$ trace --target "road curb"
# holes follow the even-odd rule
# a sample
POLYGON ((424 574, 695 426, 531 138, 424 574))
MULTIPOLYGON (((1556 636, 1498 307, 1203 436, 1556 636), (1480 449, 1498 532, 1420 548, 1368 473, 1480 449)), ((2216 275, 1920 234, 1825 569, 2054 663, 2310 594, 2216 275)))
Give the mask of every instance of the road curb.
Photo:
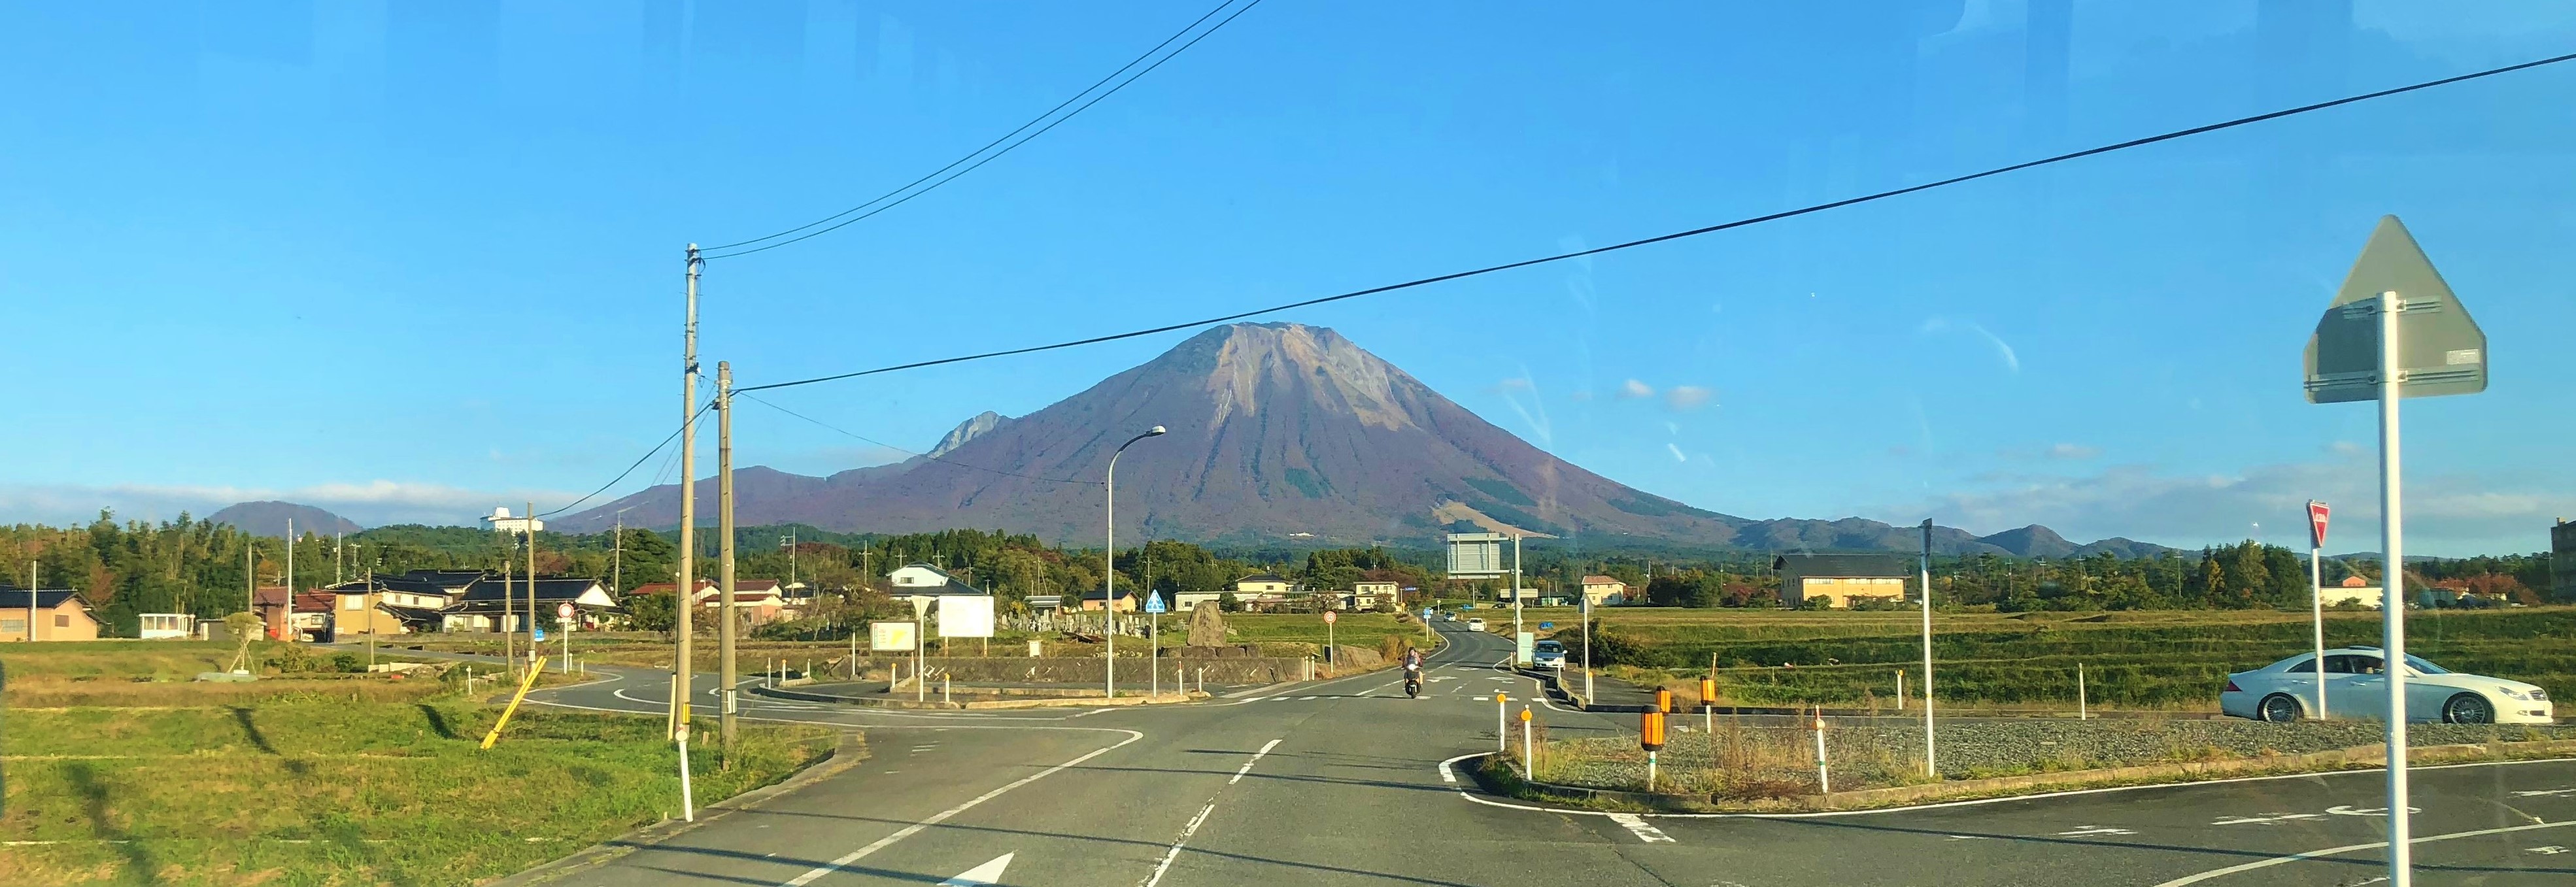
MULTIPOLYGON (((1528 780, 1514 770, 1512 784, 1502 783, 1486 772, 1492 753, 1477 757, 1470 773, 1478 785, 1496 796, 1569 803, 1607 802, 1667 813, 1738 814, 1855 812, 1964 801, 2033 796, 2091 789, 2191 784, 2231 778, 2317 774, 2377 768, 2386 761, 2386 746, 2377 744, 2316 753, 2218 761, 2156 764, 1946 782, 1784 798, 1752 803, 1722 801, 1713 796, 1650 793, 1563 785, 1528 780)), ((2409 766, 2499 761, 2576 758, 2576 739, 2429 746, 2409 748, 2409 766)))
POLYGON ((572 854, 510 875, 478 883, 483 887, 529 887, 552 883, 610 862, 642 848, 696 829, 738 811, 755 808, 763 803, 850 770, 868 758, 861 731, 843 729, 831 754, 777 783, 744 792, 701 808, 695 821, 667 820, 640 827, 572 854))

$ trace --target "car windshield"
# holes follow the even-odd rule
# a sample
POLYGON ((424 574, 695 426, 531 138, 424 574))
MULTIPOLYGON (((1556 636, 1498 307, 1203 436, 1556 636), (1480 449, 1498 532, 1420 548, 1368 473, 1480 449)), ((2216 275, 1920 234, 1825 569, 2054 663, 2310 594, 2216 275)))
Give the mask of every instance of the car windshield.
POLYGON ((17 379, 0 430, 0 865, 18 885, 467 884, 554 878, 613 885, 1867 885, 2360 883, 2404 810, 2430 885, 2576 882, 2576 800, 2576 584, 2576 0, 1910 0, 902 2, 898 0, 0 0, 0 355, 17 379), (2461 747, 2403 797, 2359 771, 2394 718, 2415 743, 2461 747))

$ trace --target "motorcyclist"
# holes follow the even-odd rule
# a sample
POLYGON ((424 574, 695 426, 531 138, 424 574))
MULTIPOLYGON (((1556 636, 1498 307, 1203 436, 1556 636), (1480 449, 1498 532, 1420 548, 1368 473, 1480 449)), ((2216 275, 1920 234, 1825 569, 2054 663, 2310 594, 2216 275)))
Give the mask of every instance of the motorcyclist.
POLYGON ((1417 695, 1421 689, 1423 656, 1419 649, 1410 649, 1406 652, 1403 663, 1405 688, 1409 695, 1417 695))

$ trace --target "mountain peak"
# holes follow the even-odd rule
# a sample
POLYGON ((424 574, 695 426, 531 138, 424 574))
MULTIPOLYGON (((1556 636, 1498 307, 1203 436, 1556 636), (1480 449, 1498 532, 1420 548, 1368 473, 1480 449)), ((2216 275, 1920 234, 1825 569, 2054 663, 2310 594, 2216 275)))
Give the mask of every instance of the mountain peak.
POLYGON ((229 524, 253 535, 284 539, 291 518, 297 535, 308 533, 327 535, 335 533, 357 533, 363 529, 360 525, 320 508, 282 501, 253 501, 233 504, 217 511, 207 517, 205 522, 229 524))
POLYGON ((2021 557, 2065 558, 2078 552, 2079 547, 2048 527, 2035 524, 2001 532, 1979 538, 1978 541, 1994 546, 2021 557))
POLYGON ((987 410, 961 423, 945 435, 941 440, 927 455, 932 458, 943 456, 973 439, 999 427, 1011 419, 987 410))

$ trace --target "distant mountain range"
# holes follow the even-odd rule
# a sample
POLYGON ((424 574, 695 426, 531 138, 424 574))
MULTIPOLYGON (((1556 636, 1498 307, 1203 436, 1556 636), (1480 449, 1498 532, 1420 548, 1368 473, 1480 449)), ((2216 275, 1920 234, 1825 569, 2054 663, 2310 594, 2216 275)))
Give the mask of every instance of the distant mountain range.
POLYGON ((363 529, 360 525, 320 508, 281 501, 239 502, 219 510, 205 518, 206 522, 230 524, 251 534, 275 538, 286 538, 290 518, 296 534, 312 533, 327 535, 335 533, 357 533, 363 529))
MULTIPOLYGON (((1915 551, 1921 530, 1868 520, 1753 520, 1710 511, 1628 487, 1566 462, 1485 421, 1329 329, 1274 322, 1217 327, 1051 406, 1014 420, 986 411, 959 425, 925 456, 816 478, 759 467, 736 471, 736 519, 744 525, 796 523, 843 531, 914 532, 956 527, 998 528, 1078 544, 1097 539, 1102 529, 1102 479, 1113 450, 1156 424, 1170 433, 1138 442, 1119 461, 1119 538, 1166 538, 1218 543, 1292 539, 1320 544, 1427 544, 1443 530, 1475 529, 1583 539, 1602 545, 1620 540, 1771 551, 1915 551)), ((2043 526, 1984 536, 1935 527, 1935 552, 2061 558, 2103 551, 2134 557, 2163 549, 2121 538, 2077 546, 2043 526)), ((677 523, 677 486, 664 484, 556 521, 555 529, 577 532, 604 530, 622 509, 630 526, 677 523)), ((715 484, 699 486, 701 522, 713 514, 715 484)))

